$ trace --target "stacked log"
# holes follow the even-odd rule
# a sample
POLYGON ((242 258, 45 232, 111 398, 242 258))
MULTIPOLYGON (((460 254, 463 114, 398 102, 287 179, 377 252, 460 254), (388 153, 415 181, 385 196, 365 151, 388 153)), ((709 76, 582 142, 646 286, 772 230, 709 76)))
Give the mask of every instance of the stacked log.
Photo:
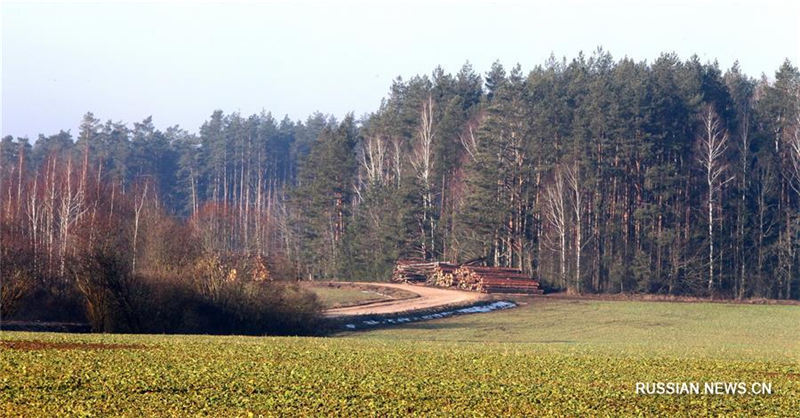
POLYGON ((484 279, 479 289, 482 293, 508 293, 531 294, 542 294, 543 290, 539 288, 539 283, 531 279, 524 280, 494 279, 484 279))
POLYGON ((454 281, 460 289, 488 293, 512 293, 541 294, 542 290, 539 287, 539 283, 531 278, 520 270, 512 268, 496 267, 470 266, 464 265, 458 268, 454 273, 454 281))
POLYGON ((458 266, 455 264, 443 262, 438 262, 436 266, 434 267, 432 275, 429 277, 428 284, 443 287, 449 287, 454 286, 454 273, 458 266))
POLYGON ((539 283, 518 269, 501 267, 490 267, 467 265, 460 265, 444 262, 432 262, 420 260, 398 260, 392 276, 392 281, 411 283, 424 283, 430 285, 442 287, 455 287, 466 290, 487 293, 509 293, 542 294, 539 283))
POLYGON ((437 262, 430 262, 415 260, 398 260, 393 272, 392 281, 412 283, 421 283, 428 282, 430 278, 433 275, 437 262))

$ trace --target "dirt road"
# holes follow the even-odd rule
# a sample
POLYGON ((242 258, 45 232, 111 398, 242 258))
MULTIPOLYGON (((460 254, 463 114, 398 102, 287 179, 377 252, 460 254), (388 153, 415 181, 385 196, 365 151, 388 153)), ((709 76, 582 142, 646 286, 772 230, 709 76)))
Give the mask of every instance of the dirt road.
MULTIPOLYGON (((418 298, 384 301, 349 307, 330 309, 325 311, 324 315, 328 317, 339 317, 378 314, 389 314, 434 308, 447 305, 455 305, 484 300, 486 296, 479 293, 404 284, 381 283, 380 286, 404 290, 418 294, 418 298)), ((362 283, 372 285, 376 283, 362 283)))

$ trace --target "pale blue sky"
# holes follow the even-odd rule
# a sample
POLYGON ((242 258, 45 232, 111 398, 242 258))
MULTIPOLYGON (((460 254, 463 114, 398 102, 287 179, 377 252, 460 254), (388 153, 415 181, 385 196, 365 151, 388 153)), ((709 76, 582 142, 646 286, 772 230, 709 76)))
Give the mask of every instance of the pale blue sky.
POLYGON ((704 61, 716 59, 726 69, 738 58, 746 74, 771 76, 785 58, 800 64, 800 1, 563 1, 545 2, 507 1, 475 2, 451 1, 402 2, 354 1, 322 1, 207 3, 184 2, 40 3, 3 1, 0 10, 2 17, 2 135, 28 136, 34 140, 39 133, 53 134, 62 128, 75 131, 82 115, 90 109, 98 118, 135 122, 152 114, 157 128, 178 124, 193 133, 214 109, 249 114, 266 110, 298 120, 317 110, 340 117, 350 110, 359 115, 376 110, 394 78, 431 72, 436 65, 455 73, 467 59, 483 75, 497 58, 508 67, 518 62, 527 70, 544 62, 551 53, 570 59, 582 50, 589 54, 600 44, 617 59, 624 56, 651 61, 664 51, 674 51, 683 59, 696 53, 704 61))

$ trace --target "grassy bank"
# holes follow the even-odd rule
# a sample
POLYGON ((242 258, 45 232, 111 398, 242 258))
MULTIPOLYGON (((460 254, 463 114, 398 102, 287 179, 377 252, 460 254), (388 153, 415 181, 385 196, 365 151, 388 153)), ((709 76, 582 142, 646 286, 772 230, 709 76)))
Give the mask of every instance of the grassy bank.
POLYGON ((368 303, 413 298, 418 296, 416 294, 402 290, 378 285, 370 285, 339 282, 304 282, 302 286, 316 295, 320 303, 324 309, 354 306, 368 303))

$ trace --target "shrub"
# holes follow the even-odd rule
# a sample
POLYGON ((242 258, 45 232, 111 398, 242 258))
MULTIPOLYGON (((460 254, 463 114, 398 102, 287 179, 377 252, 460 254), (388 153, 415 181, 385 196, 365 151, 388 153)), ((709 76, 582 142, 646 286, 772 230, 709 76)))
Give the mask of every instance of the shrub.
POLYGON ((320 307, 315 295, 297 286, 277 283, 238 282, 226 281, 221 283, 215 297, 202 293, 185 278, 173 277, 139 278, 137 282, 140 289, 138 303, 140 331, 150 333, 205 333, 209 334, 286 335, 314 334, 317 330, 320 307))
POLYGON ((83 251, 68 263, 68 281, 59 280, 63 289, 42 285, 32 289, 24 286, 38 283, 19 269, 2 281, 4 318, 20 305, 27 319, 41 320, 46 319, 60 321, 64 318, 50 318, 53 313, 68 312, 71 320, 88 321, 94 332, 243 334, 258 335, 272 334, 283 335, 315 334, 318 330, 320 306, 314 294, 292 283, 262 280, 258 273, 265 268, 262 260, 245 258, 224 260, 213 254, 196 259, 192 267, 179 270, 146 271, 133 276, 128 258, 111 243, 99 243, 93 248, 83 251), (74 313, 76 304, 82 307, 83 312, 74 313))
POLYGON ((14 314, 18 309, 22 300, 34 290, 35 286, 35 277, 30 267, 32 256, 29 252, 16 248, 6 248, 0 255, 0 318, 6 318, 14 314))
POLYGON ((94 331, 109 332, 136 331, 138 329, 134 290, 135 290, 130 272, 130 265, 109 247, 99 246, 73 261, 71 265, 71 270, 74 277, 76 286, 85 299, 87 318, 94 331))
POLYGON ((31 291, 19 301, 19 307, 9 317, 17 320, 26 321, 57 322, 69 322, 76 323, 87 322, 84 296, 73 286, 62 289, 52 286, 44 286, 38 280, 31 291))
POLYGON ((228 320, 230 329, 226 331, 241 334, 313 334, 316 330, 318 325, 318 315, 321 309, 318 301, 315 295, 296 284, 243 282, 244 283, 227 282, 223 288, 220 302, 220 306, 228 320))
POLYGON ((7 318, 16 312, 22 300, 33 288, 33 280, 31 276, 22 270, 15 270, 7 274, 3 274, 3 278, 0 281, 0 318, 7 318))

